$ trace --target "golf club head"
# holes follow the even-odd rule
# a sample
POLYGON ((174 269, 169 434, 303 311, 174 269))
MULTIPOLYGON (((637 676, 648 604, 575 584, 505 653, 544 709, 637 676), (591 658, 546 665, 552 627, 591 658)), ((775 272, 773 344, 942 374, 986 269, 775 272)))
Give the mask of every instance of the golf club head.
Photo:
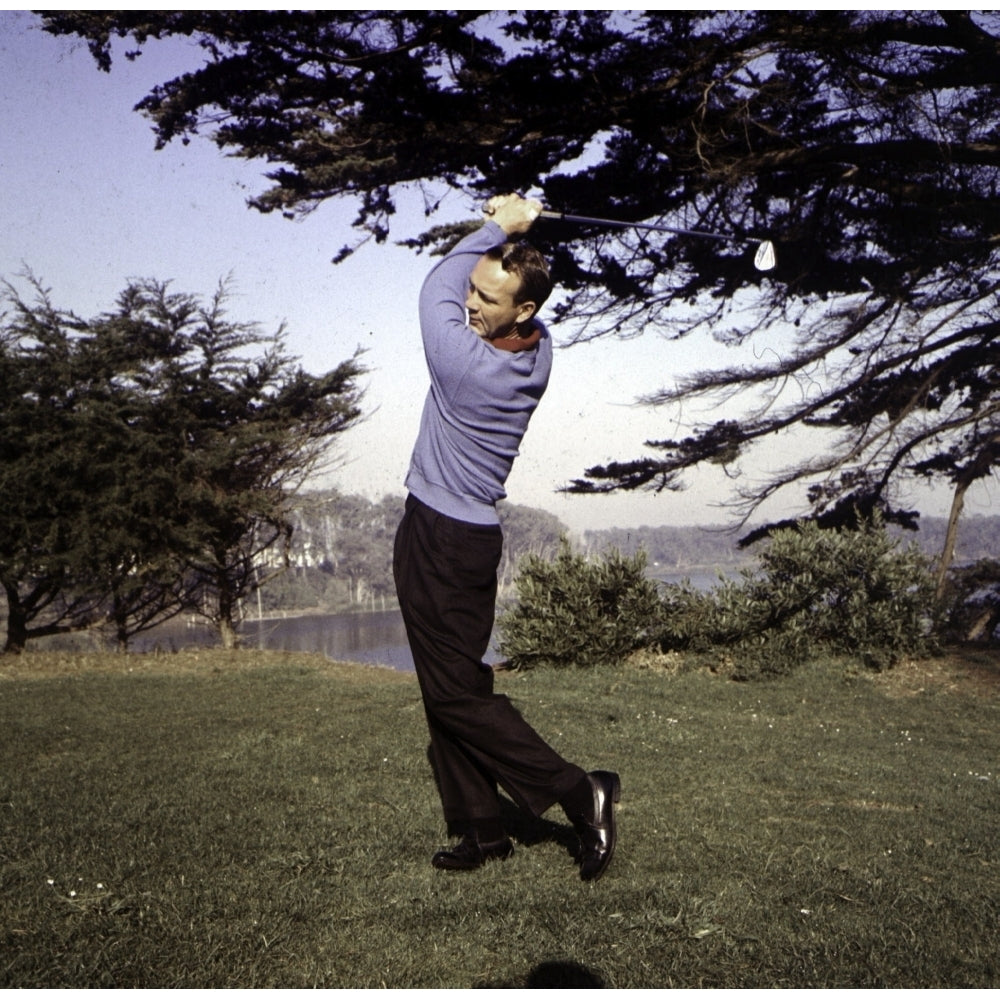
POLYGON ((772 270, 776 267, 776 251, 773 243, 768 240, 760 243, 754 257, 754 265, 757 270, 764 272, 772 270))

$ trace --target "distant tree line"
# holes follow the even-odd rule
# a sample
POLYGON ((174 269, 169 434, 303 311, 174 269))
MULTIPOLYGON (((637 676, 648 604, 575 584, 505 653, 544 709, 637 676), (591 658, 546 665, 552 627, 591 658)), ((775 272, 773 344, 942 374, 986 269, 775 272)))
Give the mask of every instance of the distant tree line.
POLYGON ((225 287, 206 302, 153 280, 130 282, 113 309, 88 321, 56 307, 39 281, 29 277, 30 298, 6 283, 0 302, 0 577, 6 608, 6 652, 20 652, 31 639, 98 627, 111 631, 122 648, 136 635, 182 612, 204 616, 218 628, 223 645, 235 645, 240 605, 287 560, 293 526, 290 517, 297 490, 326 460, 331 440, 360 417, 357 377, 364 372, 356 356, 320 377, 306 374, 284 350, 284 330, 266 336, 253 324, 232 321, 225 312, 225 287))
POLYGON ((586 531, 583 536, 583 549, 586 554, 595 555, 612 550, 631 556, 641 551, 645 553, 650 571, 672 572, 702 567, 717 568, 737 565, 747 560, 747 555, 739 550, 736 535, 724 526, 663 525, 632 528, 612 528, 586 531))
MULTIPOLYGON (((385 609, 395 605, 391 551, 404 500, 403 495, 388 495, 376 501, 361 495, 328 489, 301 491, 288 515, 292 530, 286 551, 272 553, 273 570, 286 565, 285 573, 269 573, 252 613, 307 611, 332 612, 385 609)), ((502 501, 498 507, 506 541, 498 576, 501 593, 510 598, 530 556, 540 564, 560 559, 572 559, 574 566, 602 566, 610 552, 627 559, 642 553, 645 575, 652 578, 699 569, 734 569, 752 564, 758 545, 750 551, 740 548, 733 530, 723 525, 670 525, 588 530, 570 542, 570 530, 554 515, 544 510, 502 501)), ((970 564, 1000 552, 1000 517, 968 518, 962 525, 957 561, 970 564)), ((888 534, 912 541, 929 556, 939 553, 948 522, 943 518, 925 518, 916 534, 888 525, 888 534)))
MULTIPOLYGON (((289 571, 271 580, 261 592, 262 611, 313 609, 327 611, 386 608, 396 601, 391 567, 394 537, 403 510, 404 496, 391 494, 377 501, 335 490, 316 490, 301 493, 290 516, 292 531, 288 552, 289 571)), ((543 510, 501 501, 497 507, 504 533, 504 548, 497 579, 502 593, 512 587, 520 561, 528 555, 551 558, 569 531, 557 517, 543 510)))
MULTIPOLYGON (((614 550, 627 556, 644 550, 651 572, 692 569, 697 567, 720 568, 747 564, 753 557, 754 547, 748 552, 740 543, 733 528, 720 525, 643 526, 635 528, 614 528, 586 531, 583 536, 583 551, 592 555, 614 550)), ((961 566, 1000 556, 1000 516, 966 517, 959 525, 954 554, 954 565, 961 566)), ((949 518, 920 516, 916 532, 894 525, 887 525, 886 530, 895 537, 913 541, 928 556, 939 557, 949 528, 949 518)))

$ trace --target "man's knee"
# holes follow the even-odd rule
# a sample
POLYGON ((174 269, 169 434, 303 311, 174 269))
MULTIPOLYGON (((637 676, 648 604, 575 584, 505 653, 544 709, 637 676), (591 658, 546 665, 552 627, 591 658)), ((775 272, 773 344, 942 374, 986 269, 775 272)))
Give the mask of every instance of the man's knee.
MULTIPOLYGON (((488 709, 489 702, 501 697, 493 694, 492 670, 488 676, 478 676, 469 678, 468 682, 459 684, 423 684, 423 700, 428 713, 450 728, 454 728, 458 724, 476 723, 488 709)), ((477 670, 477 674, 486 673, 477 670)))

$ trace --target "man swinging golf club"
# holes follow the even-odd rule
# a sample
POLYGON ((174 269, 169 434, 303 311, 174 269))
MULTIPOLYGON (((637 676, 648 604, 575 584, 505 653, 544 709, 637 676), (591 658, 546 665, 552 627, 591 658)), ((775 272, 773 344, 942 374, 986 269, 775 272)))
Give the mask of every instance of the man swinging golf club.
POLYGON ((506 696, 493 692, 493 670, 483 662, 493 627, 502 536, 495 504, 506 495, 504 485, 530 418, 547 386, 552 359, 551 339, 536 314, 552 289, 548 266, 535 248, 508 239, 526 233, 542 212, 541 202, 506 194, 489 200, 485 224, 458 244, 429 274, 421 291, 419 311, 424 350, 431 381, 406 482, 409 494, 395 541, 394 577, 430 731, 430 755, 449 833, 458 843, 433 855, 434 867, 453 871, 479 869, 486 861, 510 858, 514 847, 501 823, 498 785, 524 810, 537 817, 558 802, 580 836, 579 871, 584 881, 598 880, 610 863, 616 844, 615 804, 621 795, 618 775, 608 771, 589 772, 563 759, 525 721, 506 696))

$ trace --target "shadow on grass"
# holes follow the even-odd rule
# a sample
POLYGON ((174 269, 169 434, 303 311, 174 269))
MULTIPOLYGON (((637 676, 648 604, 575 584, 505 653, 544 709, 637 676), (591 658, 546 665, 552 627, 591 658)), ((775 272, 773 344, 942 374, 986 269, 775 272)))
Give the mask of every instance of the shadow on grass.
POLYGON ((606 984, 599 973, 577 962, 561 960, 542 962, 531 969, 523 982, 499 982, 485 984, 479 988, 491 989, 500 988, 558 989, 563 988, 606 988, 606 984))
POLYGON ((528 977, 525 985, 529 988, 554 988, 577 987, 604 988, 605 984, 599 974, 576 962, 553 961, 541 963, 532 970, 528 977))
POLYGON ((507 833, 524 846, 529 847, 543 843, 556 843, 563 847, 575 861, 579 847, 579 839, 571 825, 553 822, 543 818, 536 818, 522 811, 505 797, 500 796, 501 818, 507 833))

